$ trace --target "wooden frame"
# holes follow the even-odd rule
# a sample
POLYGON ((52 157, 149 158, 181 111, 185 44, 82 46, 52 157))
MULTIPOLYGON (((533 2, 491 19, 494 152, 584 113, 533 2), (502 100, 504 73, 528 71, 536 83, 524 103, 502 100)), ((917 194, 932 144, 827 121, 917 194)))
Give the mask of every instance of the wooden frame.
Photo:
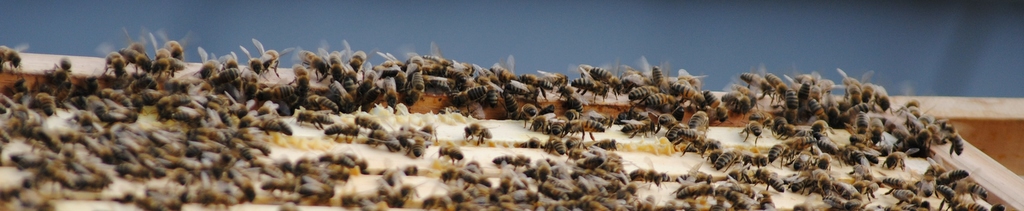
MULTIPOLYGON (((1024 131, 1024 110, 1020 109, 1024 104, 1024 99, 1000 98, 928 97, 893 96, 893 105, 901 105, 910 100, 920 101, 924 111, 937 117, 950 119, 959 129, 964 138, 972 141, 973 145, 968 142, 962 155, 958 156, 948 156, 948 146, 935 146, 931 149, 937 152, 934 158, 945 165, 977 172, 971 176, 980 184, 988 188, 990 195, 989 201, 993 203, 1001 203, 1017 209, 1024 209, 1024 181, 1010 169, 1024 174, 1024 157, 1017 152, 1021 147, 1004 145, 1022 139, 1024 131), (996 161, 993 157, 999 159, 1002 163, 996 161)), ((28 83, 34 83, 41 79, 63 57, 68 58, 73 65, 72 77, 76 84, 88 77, 100 76, 103 71, 104 58, 25 53, 21 53, 23 60, 20 72, 5 71, 0 76, 0 92, 9 93, 9 85, 21 78, 25 78, 28 83)), ((415 106, 410 107, 410 111, 419 113, 438 112, 447 102, 447 96, 428 95, 415 106)), ((586 107, 600 112, 623 111, 630 104, 620 101, 598 102, 586 107)), ((285 84, 294 80, 294 75, 289 68, 280 68, 281 78, 271 76, 266 80, 266 84, 285 84)), ((198 71, 200 63, 189 63, 185 71, 177 73, 179 77, 193 74, 198 71)), ((503 118, 504 112, 501 108, 485 110, 485 118, 503 118)), ((555 98, 538 101, 542 105, 552 104, 555 98)), ((725 126, 737 126, 746 121, 731 121, 725 126)), ((108 77, 100 77, 101 86, 105 86, 108 77)), ((733 116, 738 119, 744 116, 733 116)), ((129 66, 130 71, 135 68, 129 66)))

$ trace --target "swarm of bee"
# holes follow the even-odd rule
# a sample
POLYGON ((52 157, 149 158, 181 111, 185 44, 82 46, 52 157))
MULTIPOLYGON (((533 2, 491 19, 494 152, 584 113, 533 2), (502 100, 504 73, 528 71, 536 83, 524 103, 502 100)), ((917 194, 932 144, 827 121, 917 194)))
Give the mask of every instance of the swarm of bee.
MULTIPOLYGON (((702 88, 701 78, 680 70, 675 78, 663 72, 667 65, 649 66, 644 58, 637 69, 624 65, 609 67, 578 65, 579 78, 545 71, 517 75, 512 56, 488 68, 444 58, 435 44, 430 55, 410 54, 406 61, 378 51, 384 62, 373 66, 367 53, 346 48, 341 51, 296 51, 301 62, 290 69, 296 77, 292 82, 267 85, 260 81, 279 76, 278 60, 293 50, 268 50, 255 38, 256 56, 240 45, 250 62, 240 67, 234 52, 218 58, 199 47, 202 66, 195 75, 174 74, 185 69, 183 42, 169 41, 160 49, 152 38, 155 55, 149 57, 144 40, 107 55, 104 74, 80 80, 70 77, 75 65, 64 59, 45 72, 42 83, 29 83, 23 78, 10 86, 0 100, 1 164, 29 174, 18 186, 1 188, 2 205, 12 209, 53 209, 53 200, 80 197, 67 192, 100 192, 119 179, 136 182, 167 178, 167 187, 146 187, 144 194, 130 193, 118 197, 98 199, 133 204, 144 210, 176 210, 189 203, 217 208, 246 203, 301 205, 336 205, 368 209, 411 208, 450 210, 487 209, 676 210, 680 209, 775 210, 772 195, 786 191, 817 197, 820 201, 797 205, 793 210, 933 209, 975 210, 1000 209, 1003 205, 987 206, 976 201, 988 197, 985 188, 973 182, 966 170, 948 170, 934 163, 917 179, 882 177, 872 173, 872 167, 906 170, 906 159, 932 157, 931 145, 951 144, 949 154, 962 154, 964 141, 950 122, 923 113, 915 100, 894 108, 884 88, 843 74, 842 84, 811 74, 781 77, 764 71, 740 74, 740 82, 719 95, 702 88), (437 140, 433 127, 392 127, 370 115, 358 114, 349 122, 335 117, 365 111, 375 106, 413 105, 429 96, 445 99, 443 111, 481 117, 487 110, 501 110, 507 119, 523 121, 525 128, 546 135, 513 145, 567 159, 532 159, 524 155, 503 155, 491 161, 500 172, 498 184, 492 184, 480 163, 465 157, 461 148, 450 140, 437 140), (384 149, 416 159, 436 159, 425 152, 435 144, 442 168, 422 174, 415 168, 369 172, 366 158, 352 153, 332 153, 295 160, 274 160, 269 157, 274 136, 291 136, 299 130, 293 126, 318 129, 328 136, 384 149), (663 138, 682 154, 695 152, 724 177, 716 177, 695 167, 686 175, 669 175, 652 167, 627 171, 616 139, 597 140, 593 133, 625 133, 631 138, 638 136, 663 138), (762 152, 728 148, 706 134, 710 127, 738 118, 747 123, 740 136, 757 141, 764 135, 784 140, 762 152), (336 194, 336 187, 362 174, 381 174, 374 194, 336 194), (407 176, 437 175, 446 194, 418 196, 415 185, 403 181, 407 176), (615 115, 596 112, 592 105, 622 96, 632 105, 615 115), (638 192, 653 188, 661 188, 668 183, 680 184, 669 196, 641 198, 638 192), (851 182, 838 181, 832 166, 852 166, 851 182), (830 138, 835 129, 850 131, 849 144, 839 145, 830 138), (867 206, 879 197, 895 197, 896 204, 867 206), (790 168, 794 174, 780 175, 768 167, 790 168), (3 150, 19 146, 30 148, 13 154, 3 150), (59 116, 67 121, 46 121, 59 116), (292 115, 295 124, 282 119, 292 115), (929 198, 942 202, 937 206, 929 198)), ((498 134, 475 122, 464 127, 464 140, 480 145, 498 134)), ((20 58, 16 50, 0 46, 0 64, 5 70, 19 68, 20 58)))

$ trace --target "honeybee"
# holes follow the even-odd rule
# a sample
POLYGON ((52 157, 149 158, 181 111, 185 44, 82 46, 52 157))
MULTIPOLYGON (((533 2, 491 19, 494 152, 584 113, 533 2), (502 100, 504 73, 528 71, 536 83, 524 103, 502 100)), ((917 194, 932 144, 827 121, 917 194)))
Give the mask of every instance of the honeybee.
POLYGON ((936 184, 943 185, 949 185, 967 177, 970 175, 966 170, 958 169, 957 170, 953 170, 940 174, 936 180, 936 184))
POLYGON ((617 150, 617 146, 616 141, 615 139, 604 139, 593 143, 593 145, 606 150, 612 151, 617 150))
POLYGON ((655 133, 659 132, 662 127, 670 127, 674 125, 678 124, 679 121, 672 115, 670 114, 662 114, 658 116, 658 124, 654 132, 655 133))
MULTIPOLYGON (((515 110, 514 111, 520 119, 531 119, 535 117, 539 114, 539 110, 534 104, 528 103, 524 105, 515 110)), ((506 103, 508 102, 510 101, 506 101, 506 103)))
POLYGON ((565 119, 562 117, 557 117, 554 119, 548 119, 547 127, 546 130, 547 134, 552 135, 554 135, 560 137, 564 137, 568 130, 567 125, 569 121, 565 119))
POLYGON ((101 75, 106 75, 106 71, 112 70, 116 78, 120 78, 127 74, 126 67, 127 63, 122 55, 115 52, 112 52, 106 56, 106 65, 104 71, 101 75))
POLYGON ((438 153, 439 153, 439 157, 442 157, 447 156, 453 163, 457 160, 462 160, 463 158, 463 154, 461 150, 458 146, 450 145, 444 145, 446 146, 441 146, 438 153))
POLYGON ((883 164, 886 168, 893 169, 897 167, 901 167, 901 170, 905 170, 905 159, 907 158, 907 154, 912 154, 917 152, 918 148, 913 148, 905 152, 893 152, 889 154, 883 164))
POLYGON ((566 133, 581 133, 582 137, 581 138, 585 139, 587 132, 590 132, 590 136, 592 140, 596 140, 593 135, 593 132, 605 132, 605 126, 601 123, 597 121, 591 120, 573 120, 568 123, 566 133))
POLYGON ((707 114, 703 111, 698 111, 692 115, 691 118, 688 123, 689 128, 697 129, 701 131, 707 131, 707 130, 709 126, 709 119, 707 114))
POLYGON ((604 164, 607 160, 608 159, 604 156, 598 155, 593 155, 588 157, 579 159, 576 162, 577 166, 582 168, 585 169, 591 169, 591 170, 595 169, 604 164))
POLYGON ((680 188, 672 192, 676 197, 678 199, 685 199, 694 198, 702 196, 708 196, 714 194, 715 188, 713 185, 706 183, 699 183, 692 185, 686 185, 680 186, 680 188))
MULTIPOLYGON (((28 45, 20 45, 12 49, 6 46, 0 46, 0 65, 6 62, 14 69, 20 68, 21 62, 20 51, 25 51, 28 47, 28 45)), ((0 69, 4 69, 1 66, 0 69)))
POLYGON ((739 157, 736 152, 732 151, 722 151, 717 157, 713 158, 710 155, 711 160, 715 160, 714 165, 715 169, 724 171, 723 168, 726 170, 733 164, 737 161, 739 157))
POLYGON ((319 129, 323 129, 323 124, 334 124, 334 122, 329 115, 319 112, 313 111, 303 110, 296 113, 296 122, 304 122, 309 123, 315 125, 319 129))
POLYGON ((566 147, 564 143, 561 139, 556 136, 550 136, 546 143, 545 143, 543 147, 545 152, 546 152, 553 155, 562 155, 566 154, 566 147))
POLYGON ((528 166, 531 161, 529 157, 520 154, 515 156, 506 155, 497 157, 492 160, 494 164, 499 166, 506 165, 511 165, 516 168, 521 167, 528 166))
POLYGON ((473 123, 468 126, 464 128, 465 134, 465 138, 469 139, 475 137, 478 139, 477 144, 483 144, 486 138, 487 139, 493 138, 489 129, 477 123, 473 123))
POLYGON ((541 148, 543 145, 537 137, 531 137, 528 141, 519 143, 517 143, 514 145, 518 148, 541 148))
POLYGON ((754 135, 755 137, 755 145, 757 144, 757 140, 758 140, 762 132, 763 125, 760 122, 756 121, 750 121, 741 133, 745 133, 746 135, 744 141, 748 139, 750 135, 754 135))
POLYGON ((268 120, 264 120, 259 123, 259 128, 265 131, 265 133, 269 134, 268 130, 269 131, 278 132, 291 136, 292 134, 292 130, 290 126, 286 123, 278 119, 270 119, 268 120))
POLYGON ((382 129, 382 126, 380 122, 372 117, 368 115, 358 115, 355 120, 355 122, 358 126, 372 130, 377 130, 382 129))
POLYGON ((51 95, 44 92, 40 92, 35 95, 33 101, 33 107, 37 108, 43 111, 46 116, 50 116, 54 115, 57 108, 56 103, 56 99, 51 95))
POLYGON ((964 149, 964 140, 958 133, 954 133, 950 135, 947 138, 951 144, 949 152, 950 152, 950 155, 954 154, 954 153, 960 156, 964 149))
POLYGON ((630 120, 624 120, 625 125, 622 127, 621 131, 626 134, 630 134, 630 138, 634 138, 636 134, 641 133, 646 133, 654 131, 654 125, 648 120, 644 121, 630 120))

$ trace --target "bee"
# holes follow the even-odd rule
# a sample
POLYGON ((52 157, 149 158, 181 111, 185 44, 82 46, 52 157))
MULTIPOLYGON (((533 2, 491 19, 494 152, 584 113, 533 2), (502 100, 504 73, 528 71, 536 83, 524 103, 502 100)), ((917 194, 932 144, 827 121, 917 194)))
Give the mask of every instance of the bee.
POLYGON ((451 85, 454 81, 447 78, 428 75, 424 76, 425 82, 426 87, 435 90, 439 91, 442 93, 449 93, 453 91, 451 85))
POLYGON ((907 158, 907 154, 912 154, 919 150, 918 148, 913 148, 905 152, 894 152, 888 155, 883 164, 886 168, 893 169, 897 167, 901 167, 901 170, 905 170, 905 159, 907 158))
POLYGON ((948 185, 965 178, 969 176, 969 174, 966 170, 958 169, 957 170, 953 170, 943 173, 937 178, 936 183, 940 185, 948 185))
POLYGON ((702 196, 708 196, 714 194, 716 188, 710 184, 706 183, 699 183, 694 185, 686 185, 680 186, 680 188, 672 192, 676 197, 678 199, 687 199, 694 198, 702 196))
POLYGON ((446 145, 445 146, 441 146, 438 153, 439 153, 439 157, 442 157, 447 156, 453 163, 457 160, 461 161, 463 158, 463 154, 461 150, 458 146, 446 145))
POLYGON ((668 94, 659 93, 655 93, 645 98, 642 104, 650 108, 660 108, 669 106, 674 105, 678 102, 676 97, 668 94))
POLYGON ((573 137, 569 137, 565 142, 565 145, 567 149, 583 149, 583 141, 582 139, 578 139, 573 137))
POLYGON ((708 157, 712 159, 710 160, 715 160, 714 162, 714 166, 716 170, 723 170, 724 172, 723 168, 727 170, 729 166, 730 166, 738 160, 737 158, 739 158, 736 152, 732 151, 722 151, 717 157, 713 156, 708 157))
POLYGON ((126 67, 127 63, 122 55, 115 52, 112 52, 106 56, 106 65, 102 74, 102 75, 106 75, 106 71, 112 70, 116 78, 120 78, 127 74, 126 67))
POLYGON ((556 117, 558 118, 548 120, 546 132, 550 135, 556 135, 554 136, 564 137, 566 133, 568 130, 567 125, 569 121, 561 117, 556 117))
POLYGON ((606 163, 607 159, 605 156, 597 155, 579 159, 576 162, 578 167, 580 167, 584 169, 588 169, 592 170, 597 168, 601 166, 606 163))
POLYGON ((511 165, 516 168, 521 167, 528 166, 532 159, 524 155, 515 155, 517 156, 503 155, 505 156, 500 156, 493 159, 492 162, 499 167, 503 165, 511 165))
POLYGON ((269 134, 269 131, 278 132, 291 136, 292 134, 292 130, 290 126, 286 123, 278 119, 268 119, 270 120, 265 120, 259 123, 259 128, 265 131, 265 133, 269 134))
POLYGON ((904 189, 898 189, 900 190, 895 190, 891 192, 891 195, 895 198, 899 200, 898 204, 899 203, 907 202, 911 202, 913 201, 917 198, 916 194, 912 191, 904 189))
POLYGON ((631 90, 627 93, 628 99, 632 102, 639 101, 643 101, 649 96, 653 93, 657 93, 661 91, 656 88, 657 87, 649 86, 644 86, 640 87, 636 87, 631 90))
MULTIPOLYGON (((957 204, 953 210, 959 210, 978 211, 982 211, 987 210, 984 206, 984 205, 979 204, 970 202, 962 202, 957 204)), ((952 207, 952 202, 951 205, 952 207)))
POLYGON ((684 99, 690 101, 692 105, 696 107, 704 104, 704 94, 700 91, 694 87, 685 82, 678 82, 674 83, 670 86, 670 90, 673 95, 677 96, 681 99, 684 99))
POLYGON ((465 134, 465 138, 469 139, 475 136, 478 140, 477 143, 478 145, 484 143, 485 139, 489 139, 493 137, 489 129, 477 123, 474 123, 464 128, 465 134))
POLYGON ((955 154, 959 155, 963 152, 964 148, 964 139, 957 133, 955 133, 951 135, 950 134, 948 139, 951 144, 949 152, 950 152, 950 155, 955 154))
POLYGON ((587 132, 590 132, 590 136, 592 140, 596 140, 593 135, 593 132, 605 132, 605 126, 601 123, 597 121, 591 120, 573 120, 568 123, 568 128, 565 133, 581 133, 582 137, 581 138, 585 139, 587 132))
POLYGON ((772 163, 777 159, 784 156, 782 156, 788 149, 788 147, 784 144, 777 144, 772 147, 769 150, 767 154, 768 154, 768 163, 772 163))
POLYGON ((670 114, 660 114, 658 118, 658 123, 657 127, 654 132, 655 133, 659 132, 662 127, 670 127, 670 126, 678 124, 679 121, 672 115, 670 114))
POLYGON ((696 113, 692 115, 690 120, 688 123, 689 128, 692 128, 697 129, 701 131, 707 131, 707 130, 709 126, 709 119, 707 115, 704 111, 697 111, 696 113))
POLYGON ((603 149, 611 151, 616 150, 617 150, 617 147, 616 140, 612 139, 604 139, 596 142, 593 145, 603 149))
POLYGON ((545 152, 546 152, 553 155, 562 155, 566 154, 566 147, 564 143, 561 139, 556 136, 550 136, 546 143, 545 143, 543 147, 545 152))
POLYGON ((575 110, 569 109, 565 111, 564 115, 567 120, 576 120, 580 118, 581 118, 581 114, 577 111, 575 110))
POLYGON ((518 109, 514 111, 519 114, 520 118, 526 119, 536 117, 539 113, 540 115, 540 111, 534 104, 528 103, 524 105, 518 108, 518 109))
POLYGON ((543 145, 537 137, 531 137, 528 141, 520 143, 516 143, 515 146, 518 148, 541 148, 543 145))
POLYGON ((407 155, 412 155, 414 158, 422 156, 423 152, 428 146, 423 137, 421 137, 417 136, 412 139, 413 143, 407 149, 407 155))
POLYGON ((623 120, 626 124, 622 127, 621 131, 626 134, 630 134, 630 138, 634 138, 636 134, 641 133, 645 133, 649 132, 654 131, 654 125, 648 120, 643 121, 631 120, 623 120))
POLYGON ((754 135, 755 137, 755 146, 761 134, 763 126, 760 122, 756 121, 750 121, 741 133, 745 133, 746 135, 744 141, 748 139, 750 135, 754 135))
POLYGON ((678 124, 669 128, 665 135, 667 139, 674 144, 677 145, 684 142, 691 142, 697 141, 703 138, 703 133, 691 128, 688 128, 684 125, 678 124))
POLYGON ((296 122, 304 122, 309 123, 315 125, 319 129, 323 129, 323 124, 334 124, 334 122, 329 115, 324 114, 319 112, 302 110, 304 111, 299 111, 296 115, 296 122))
POLYGON ((54 115, 57 108, 56 103, 56 99, 51 95, 44 92, 39 92, 34 97, 34 103, 33 107, 37 108, 43 111, 46 116, 50 116, 54 115))
POLYGON ((368 115, 358 115, 355 120, 355 122, 358 126, 372 130, 377 130, 382 129, 382 126, 380 122, 372 117, 368 115))

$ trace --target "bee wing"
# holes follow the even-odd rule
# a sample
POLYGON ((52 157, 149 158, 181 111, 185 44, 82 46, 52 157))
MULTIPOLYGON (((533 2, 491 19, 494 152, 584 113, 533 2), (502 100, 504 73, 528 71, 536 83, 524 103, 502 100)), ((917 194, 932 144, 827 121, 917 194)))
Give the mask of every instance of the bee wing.
POLYGON ((640 125, 645 124, 641 121, 632 119, 627 119, 629 120, 622 120, 623 123, 630 125, 640 125))
POLYGON ((385 54, 387 59, 397 62, 403 62, 400 60, 396 58, 398 57, 396 57, 390 53, 387 53, 385 54))
POLYGON ((510 82, 509 84, 517 88, 524 90, 528 90, 529 87, 525 84, 516 80, 510 80, 510 82))
POLYGON ((444 58, 440 49, 436 43, 435 42, 431 42, 431 55, 440 58, 444 58))
POLYGON ((870 81, 871 78, 874 72, 873 70, 868 70, 870 71, 865 72, 862 76, 860 81, 865 83, 870 81))
POLYGON ((206 62, 208 59, 208 55, 206 51, 201 47, 198 47, 197 51, 198 51, 200 57, 202 62, 206 62))
POLYGON ((792 84, 794 88, 798 88, 799 87, 798 84, 795 79, 790 76, 783 74, 785 75, 783 75, 786 80, 792 84))
POLYGON ((347 91, 341 83, 335 80, 332 83, 330 86, 330 90, 333 92, 338 92, 334 94, 345 94, 349 93, 347 91))
POLYGON ((869 83, 865 85, 867 85, 872 87, 876 93, 880 93, 881 95, 885 95, 887 96, 888 94, 884 87, 874 84, 869 83))
POLYGON ((474 64, 473 63, 473 67, 478 76, 490 76, 495 74, 491 69, 483 68, 478 65, 474 64))
POLYGON ((343 46, 342 55, 345 60, 350 60, 352 56, 354 53, 351 48, 350 44, 346 41, 348 40, 343 40, 342 43, 343 46))
POLYGON ((446 78, 437 76, 427 75, 423 75, 424 79, 427 80, 442 81, 446 81, 447 83, 448 79, 446 78))
MULTIPOLYGON (((581 64, 576 67, 575 66, 575 70, 581 73, 581 77, 589 78, 592 79, 588 70, 591 68, 592 68, 592 66, 584 64, 581 64)), ((573 66, 571 65, 569 67, 571 73, 572 68, 573 70, 573 66)))
POLYGON ((643 76, 636 74, 629 74, 621 78, 624 81, 628 81, 641 86, 646 85, 646 83, 644 80, 643 76))
POLYGON ((270 109, 271 110, 276 110, 281 106, 271 101, 265 101, 262 107, 266 107, 270 109))
POLYGON ((844 79, 849 77, 847 73, 841 69, 839 68, 835 69, 837 70, 838 74, 840 74, 841 77, 844 78, 844 79))
POLYGON ((637 61, 638 66, 645 74, 650 75, 652 68, 650 64, 646 58, 644 57, 646 56, 641 56, 637 61))
POLYGON ((248 58, 251 59, 253 58, 250 53, 245 47, 240 45, 241 46, 239 46, 242 51, 245 55, 247 55, 248 58))
POLYGON ((190 107, 184 106, 180 106, 176 109, 180 112, 186 113, 190 115, 198 115, 201 113, 195 109, 190 107))
POLYGON ((492 89, 497 90, 499 93, 503 93, 504 91, 501 87, 493 83, 488 83, 488 84, 492 89))
POLYGON ((265 49, 262 43, 256 39, 254 38, 253 37, 252 41, 257 50, 261 56, 262 56, 265 51, 265 49))
POLYGON ((368 61, 367 60, 361 68, 363 69, 359 72, 372 72, 372 70, 373 64, 370 62, 368 61))
POLYGON ((541 70, 537 70, 537 71, 541 76, 546 78, 551 77, 557 77, 557 75, 556 73, 552 73, 541 70))
POLYGON ((506 69, 507 69, 513 73, 515 73, 515 61, 513 55, 509 55, 506 61, 505 60, 506 64, 505 65, 506 69))
POLYGON ((375 52, 379 55, 387 60, 394 61, 399 61, 399 60, 389 53, 379 52, 375 52))
POLYGON ((918 148, 911 148, 909 149, 905 152, 905 153, 909 155, 909 154, 913 154, 918 152, 921 150, 918 148))
POLYGON ((157 42, 153 33, 149 33, 149 37, 152 42, 154 52, 158 49, 157 44, 157 42))
POLYGON ((381 87, 383 87, 387 90, 396 90, 396 86, 395 81, 393 77, 389 77, 389 78, 382 80, 379 81, 381 87))
POLYGON ((605 118, 605 116, 599 113, 594 110, 590 110, 583 115, 591 119, 598 119, 605 118))
POLYGON ((108 54, 109 53, 114 52, 116 51, 114 46, 113 45, 113 44, 106 42, 100 44, 95 48, 95 52, 100 56, 107 56, 108 54))

